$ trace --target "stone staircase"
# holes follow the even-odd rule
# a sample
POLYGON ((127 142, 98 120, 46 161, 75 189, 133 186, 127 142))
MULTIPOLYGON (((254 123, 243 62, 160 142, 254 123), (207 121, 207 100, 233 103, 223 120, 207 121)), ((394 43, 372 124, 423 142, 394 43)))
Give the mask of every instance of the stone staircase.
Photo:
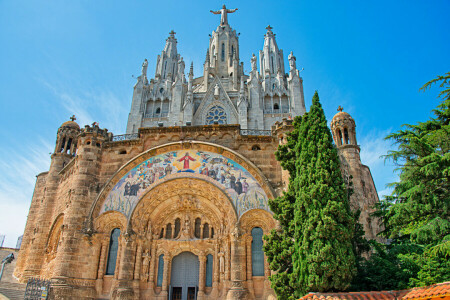
POLYGON ((13 253, 15 258, 10 264, 6 264, 4 270, 3 275, 0 282, 0 299, 2 299, 1 294, 8 299, 15 300, 19 300, 17 299, 23 300, 25 294, 26 284, 22 284, 17 282, 17 281, 13 276, 13 272, 16 265, 17 258, 18 254, 18 250, 10 248, 0 248, 0 269, 1 267, 1 262, 8 254, 13 253))
POLYGON ((5 282, 0 282, 0 294, 11 300, 22 300, 24 299, 26 284, 13 283, 5 282))

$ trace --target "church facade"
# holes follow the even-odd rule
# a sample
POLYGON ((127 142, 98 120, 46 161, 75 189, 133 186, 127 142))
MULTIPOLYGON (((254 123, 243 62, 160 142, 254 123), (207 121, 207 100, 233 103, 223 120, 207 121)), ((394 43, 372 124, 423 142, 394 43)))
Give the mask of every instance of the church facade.
MULTIPOLYGON (((81 128, 73 118, 59 128, 49 171, 38 175, 14 276, 23 282, 32 277, 40 277, 52 280, 51 298, 63 299, 276 299, 268 278, 271 272, 262 250, 263 235, 278 226, 268 206, 268 200, 280 196, 287 187, 289 178, 276 159, 274 153, 278 146, 286 141, 286 134, 292 130, 292 118, 305 113, 302 79, 296 66, 296 57, 291 53, 288 57, 289 69, 285 71, 283 51, 278 48, 272 28, 267 26, 262 51, 250 58, 251 72, 246 75, 239 57, 239 37, 228 23, 228 14, 236 11, 224 8, 210 12, 221 15, 220 25, 211 34, 201 77, 194 78, 192 64, 186 80, 184 59, 178 54, 175 33, 171 31, 162 52, 157 58, 154 79, 147 79, 147 59, 142 66, 142 74, 137 78, 125 135, 115 136, 95 123, 81 128)), ((354 192, 351 198, 351 208, 361 210, 360 220, 368 238, 374 238, 379 229, 376 221, 369 216, 378 197, 369 169, 361 163, 356 138, 355 123, 351 116, 341 110, 332 120, 331 127, 340 158, 343 176, 352 179, 354 192)))

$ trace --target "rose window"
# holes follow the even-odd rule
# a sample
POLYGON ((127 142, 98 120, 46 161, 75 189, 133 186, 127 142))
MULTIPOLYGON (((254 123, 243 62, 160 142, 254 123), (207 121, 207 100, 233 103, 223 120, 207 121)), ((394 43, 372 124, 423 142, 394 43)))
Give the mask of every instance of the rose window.
POLYGON ((216 122, 219 124, 226 124, 227 117, 226 114, 225 110, 221 107, 219 106, 213 106, 208 112, 206 116, 206 124, 208 125, 213 124, 216 122))

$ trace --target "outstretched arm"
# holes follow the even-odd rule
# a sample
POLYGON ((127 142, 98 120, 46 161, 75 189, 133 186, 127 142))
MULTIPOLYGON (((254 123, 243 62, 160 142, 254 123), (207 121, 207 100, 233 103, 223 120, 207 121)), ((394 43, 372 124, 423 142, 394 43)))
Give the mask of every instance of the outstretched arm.
POLYGON ((221 11, 214 11, 210 10, 211 13, 216 14, 221 14, 221 11))
POLYGON ((227 10, 227 13, 232 13, 238 10, 238 8, 230 10, 227 10))

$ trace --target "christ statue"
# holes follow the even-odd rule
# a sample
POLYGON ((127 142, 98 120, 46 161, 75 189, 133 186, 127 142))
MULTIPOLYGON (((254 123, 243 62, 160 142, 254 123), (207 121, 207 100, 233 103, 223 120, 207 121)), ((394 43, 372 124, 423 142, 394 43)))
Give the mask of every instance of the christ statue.
POLYGON ((210 10, 211 13, 216 14, 221 14, 221 21, 220 25, 222 25, 223 26, 228 24, 227 18, 227 14, 229 13, 233 13, 239 9, 236 8, 231 10, 227 9, 225 5, 223 5, 222 9, 218 11, 214 11, 210 10))

